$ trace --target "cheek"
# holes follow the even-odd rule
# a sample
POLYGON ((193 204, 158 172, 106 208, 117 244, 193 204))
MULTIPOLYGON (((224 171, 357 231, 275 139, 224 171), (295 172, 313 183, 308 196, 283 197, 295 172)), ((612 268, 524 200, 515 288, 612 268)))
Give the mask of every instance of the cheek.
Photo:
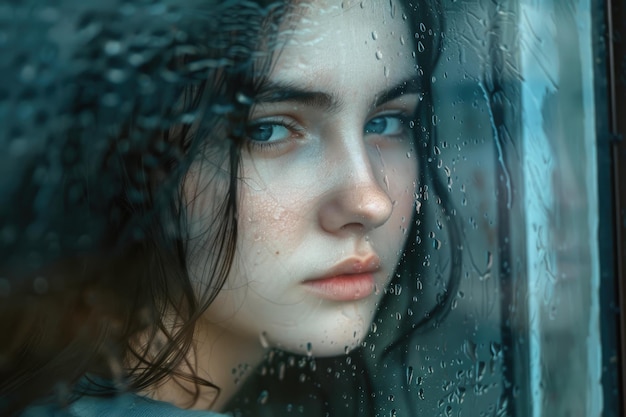
POLYGON ((393 253, 388 252, 389 256, 397 258, 401 255, 401 252, 412 224, 412 220, 415 213, 418 169, 418 164, 415 156, 407 157, 405 153, 401 158, 390 158, 385 161, 386 165, 384 182, 389 191, 389 195, 394 205, 392 216, 382 228, 389 249, 393 248, 393 253))
POLYGON ((413 149, 408 149, 404 154, 396 154, 385 160, 384 179, 385 187, 389 190, 389 194, 394 204, 394 218, 400 214, 404 217, 407 224, 408 224, 415 205, 415 197, 417 189, 418 173, 418 163, 417 159, 414 155, 413 149))
POLYGON ((269 245, 278 244, 277 238, 288 239, 290 238, 289 230, 292 230, 294 224, 297 223, 297 217, 293 202, 285 200, 285 196, 271 194, 267 191, 261 192, 254 192, 244 189, 240 199, 240 210, 239 235, 242 246, 246 247, 251 245, 260 246, 256 244, 269 245))
POLYGON ((253 190, 243 184, 240 195, 237 251, 235 261, 236 270, 232 275, 234 285, 242 285, 253 279, 249 275, 262 276, 273 276, 268 271, 274 268, 281 268, 285 267, 282 261, 290 258, 296 248, 300 247, 310 230, 307 226, 310 215, 304 208, 308 205, 306 195, 300 195, 275 183, 276 187, 267 187, 261 191, 253 190))
POLYGON ((251 161, 245 158, 242 164, 244 181, 240 182, 240 190, 238 203, 239 211, 239 239, 241 249, 248 255, 255 255, 256 251, 266 252, 275 256, 287 255, 290 249, 297 248, 311 231, 310 227, 315 219, 315 197, 316 191, 312 189, 311 179, 318 175, 311 167, 309 161, 291 156, 287 165, 274 160, 251 161), (298 169, 292 169, 295 164, 298 169))

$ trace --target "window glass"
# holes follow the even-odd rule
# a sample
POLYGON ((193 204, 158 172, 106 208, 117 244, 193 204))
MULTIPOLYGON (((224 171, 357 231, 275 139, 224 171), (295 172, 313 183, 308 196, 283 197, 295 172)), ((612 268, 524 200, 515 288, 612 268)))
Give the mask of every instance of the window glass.
POLYGON ((0 349, 0 412, 39 416, 61 408, 82 417, 84 410, 104 410, 122 416, 130 410, 167 415, 189 408, 242 416, 618 416, 618 328, 612 208, 609 123, 605 9, 589 0, 484 2, 458 1, 185 1, 151 0, 92 2, 34 0, 0 5, 0 121, 0 328, 4 333, 0 349))

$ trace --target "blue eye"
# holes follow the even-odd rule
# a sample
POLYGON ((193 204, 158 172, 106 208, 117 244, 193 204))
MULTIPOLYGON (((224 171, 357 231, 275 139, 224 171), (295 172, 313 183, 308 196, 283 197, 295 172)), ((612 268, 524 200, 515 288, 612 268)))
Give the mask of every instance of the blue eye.
POLYGON ((402 134, 406 127, 404 117, 398 116, 381 116, 372 119, 365 124, 364 131, 367 134, 391 136, 402 134))
POLYGON ((247 132, 248 139, 255 142, 273 142, 287 139, 290 137, 291 133, 288 127, 277 123, 269 122, 264 123, 259 123, 248 127, 247 132))

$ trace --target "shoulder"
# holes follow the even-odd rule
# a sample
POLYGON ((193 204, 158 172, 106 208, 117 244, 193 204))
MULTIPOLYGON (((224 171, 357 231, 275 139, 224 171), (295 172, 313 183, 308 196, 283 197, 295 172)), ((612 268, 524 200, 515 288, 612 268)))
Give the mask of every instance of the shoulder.
POLYGON ((85 396, 73 403, 68 408, 61 408, 57 406, 45 405, 30 407, 22 413, 19 417, 114 417, 118 416, 122 417, 231 417, 227 415, 206 411, 181 409, 165 402, 156 401, 133 394, 125 394, 113 397, 99 397, 85 396))

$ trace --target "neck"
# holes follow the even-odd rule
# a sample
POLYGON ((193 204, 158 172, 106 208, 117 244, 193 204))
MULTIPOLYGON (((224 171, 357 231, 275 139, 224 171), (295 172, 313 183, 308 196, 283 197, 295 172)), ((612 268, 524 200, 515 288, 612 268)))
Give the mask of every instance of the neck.
POLYGON ((154 399, 171 403, 181 408, 221 411, 243 384, 263 358, 265 351, 258 339, 241 337, 230 332, 226 329, 211 323, 203 322, 198 324, 196 333, 194 337, 194 346, 188 355, 190 359, 188 364, 182 363, 180 369, 182 373, 189 374, 190 366, 194 367, 193 374, 215 385, 219 390, 201 385, 197 387, 191 382, 175 377, 170 378, 147 394, 154 399), (194 394, 196 389, 200 390, 198 398, 194 402, 194 394))

